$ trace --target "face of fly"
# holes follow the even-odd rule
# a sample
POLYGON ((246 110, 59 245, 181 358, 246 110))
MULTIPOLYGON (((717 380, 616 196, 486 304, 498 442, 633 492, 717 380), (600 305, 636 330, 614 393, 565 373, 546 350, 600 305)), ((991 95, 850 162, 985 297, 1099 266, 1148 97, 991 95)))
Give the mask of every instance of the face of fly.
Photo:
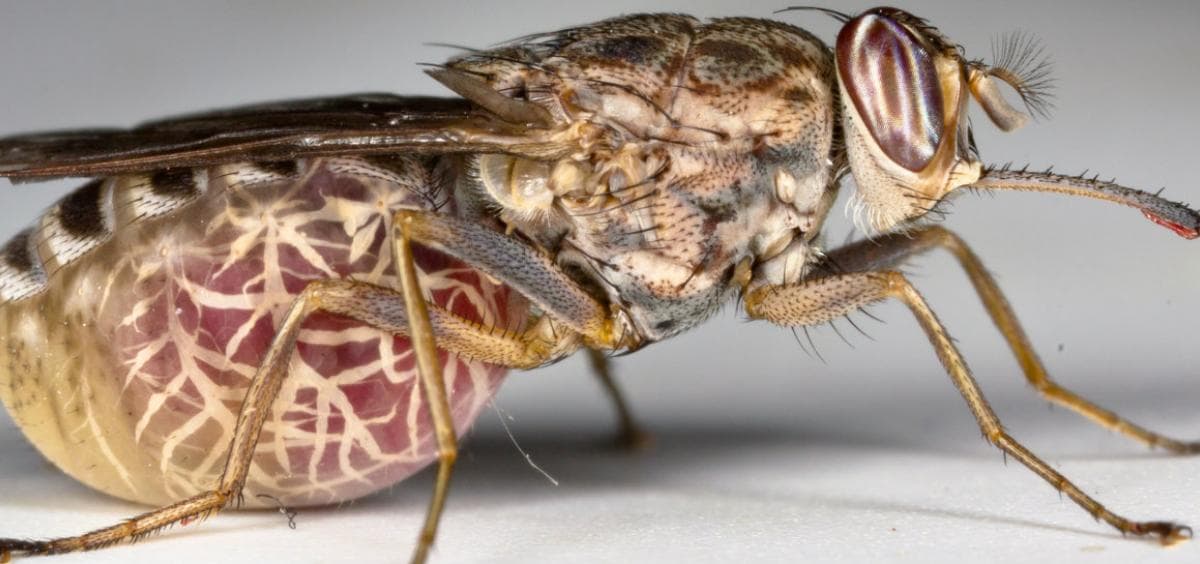
POLYGON ((1030 114, 1044 113, 1048 68, 1037 44, 1019 37, 1003 48, 992 65, 966 60, 963 50, 922 19, 895 8, 876 8, 845 20, 835 45, 836 67, 842 106, 842 124, 848 161, 857 187, 852 205, 858 226, 869 233, 886 232, 923 216, 954 191, 963 187, 1057 192, 1107 200, 1137 208, 1151 220, 1187 238, 1200 237, 1200 220, 1195 212, 1147 193, 1088 178, 990 168, 981 163, 965 118, 969 100, 974 99, 998 128, 1012 132, 1027 122, 1030 114), (1007 85, 1022 100, 1028 113, 1014 108, 1005 100, 1002 85, 1007 85))

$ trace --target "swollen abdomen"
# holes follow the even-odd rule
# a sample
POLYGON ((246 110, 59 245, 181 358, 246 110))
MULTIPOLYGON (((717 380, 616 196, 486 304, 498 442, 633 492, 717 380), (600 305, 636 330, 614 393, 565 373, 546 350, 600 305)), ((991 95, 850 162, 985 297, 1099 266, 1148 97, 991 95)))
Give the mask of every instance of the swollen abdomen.
MULTIPOLYGON (((289 305, 310 280, 348 278, 398 288, 391 264, 391 213, 398 208, 447 206, 449 192, 427 163, 414 159, 330 159, 301 164, 240 165, 112 179, 87 185, 49 211, 33 229, 14 239, 0 254, 0 324, 5 346, 0 349, 0 395, 25 434, 48 458, 77 479, 113 495, 146 503, 168 503, 213 487, 221 472, 241 401, 289 305)), ((260 438, 244 496, 249 505, 309 505, 349 500, 395 483, 432 461, 436 448, 408 339, 382 333, 347 318, 318 313, 306 320, 289 364, 289 373, 260 438)), ((461 263, 418 249, 418 266, 435 301, 469 319, 510 328, 519 314, 507 291, 461 263)), ((495 391, 504 370, 442 354, 456 425, 462 433, 495 391)))

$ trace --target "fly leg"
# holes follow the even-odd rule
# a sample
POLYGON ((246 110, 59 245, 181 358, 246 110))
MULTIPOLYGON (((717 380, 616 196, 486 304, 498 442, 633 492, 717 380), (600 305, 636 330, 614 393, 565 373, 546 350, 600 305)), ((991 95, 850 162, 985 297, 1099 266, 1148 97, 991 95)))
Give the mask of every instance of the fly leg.
POLYGON ((617 416, 618 428, 616 443, 619 448, 630 450, 641 450, 649 447, 653 441, 653 437, 639 425, 633 415, 626 398, 622 392, 610 370, 612 364, 603 352, 589 348, 587 352, 592 369, 601 383, 614 407, 617 416))
MULTIPOLYGON (((127 540, 137 540, 171 525, 207 517, 240 500, 241 493, 262 427, 286 375, 287 362, 291 355, 302 323, 310 314, 322 308, 328 284, 317 282, 309 285, 292 304, 247 391, 237 421, 224 470, 215 489, 134 517, 117 524, 77 536, 40 541, 0 539, 0 562, 14 554, 53 554, 102 548, 127 540)), ((327 281, 335 285, 339 281, 327 281)))
POLYGON ((1164 544, 1171 544, 1191 538, 1191 528, 1166 521, 1139 522, 1127 519, 1110 511, 1040 459, 1008 434, 986 400, 963 359, 946 331, 922 297, 901 273, 886 271, 871 271, 827 276, 790 285, 757 287, 746 292, 745 309, 750 316, 785 326, 819 325, 845 315, 864 305, 891 298, 900 300, 908 307, 931 342, 940 360, 977 421, 985 438, 991 443, 1029 468, 1096 518, 1106 522, 1125 534, 1156 537, 1164 544))
MULTIPOLYGON (((548 257, 529 246, 476 224, 433 213, 404 209, 396 214, 394 220, 398 236, 394 237, 394 254, 399 262, 405 305, 409 312, 414 346, 420 360, 423 353, 429 360, 419 363, 423 381, 440 387, 437 391, 440 398, 431 398, 431 405, 441 401, 441 415, 432 408, 439 444, 439 468, 434 493, 413 559, 414 563, 424 562, 436 536, 437 528, 448 490, 451 469, 457 454, 454 433, 436 356, 433 331, 430 327, 413 265, 410 243, 415 241, 453 256, 498 279, 528 298, 551 318, 564 324, 570 333, 580 336, 589 347, 615 348, 620 342, 612 329, 613 323, 604 307, 568 278, 548 257)), ((547 348, 543 362, 567 352, 560 346, 547 348)))
POLYGON ((522 242, 472 222, 430 212, 415 210, 403 210, 396 213, 395 223, 406 231, 413 241, 456 258, 493 277, 530 299, 537 308, 581 336, 588 347, 603 350, 635 345, 628 340, 633 336, 620 334, 608 310, 569 277, 545 254, 522 242))
POLYGON ((1110 430, 1124 434, 1153 448, 1160 447, 1178 454, 1200 454, 1200 442, 1186 442, 1163 436, 1131 422, 1063 387, 1051 379, 1003 294, 976 254, 954 233, 939 226, 931 226, 902 234, 892 234, 842 247, 829 253, 830 265, 835 269, 851 272, 892 268, 914 255, 936 248, 942 248, 952 253, 966 273, 992 320, 1002 334, 1018 361, 1029 383, 1047 400, 1067 408, 1110 430))
POLYGON ((394 237, 393 255, 399 277, 413 350, 416 358, 420 380, 434 425, 435 435, 438 445, 438 469, 433 493, 418 543, 411 560, 415 563, 425 562, 434 541, 448 491, 451 474, 458 452, 457 441, 446 388, 443 379, 429 313, 417 276, 411 245, 411 237, 405 221, 397 224, 399 237, 394 237))
POLYGON ((619 425, 619 443, 630 448, 638 448, 648 444, 648 436, 638 427, 627 404, 609 370, 604 351, 626 344, 602 306, 574 283, 547 257, 527 245, 472 223, 433 213, 414 210, 405 210, 397 213, 396 224, 410 231, 415 241, 455 257, 496 278, 530 298, 538 307, 580 334, 588 345, 591 364, 616 408, 619 425))

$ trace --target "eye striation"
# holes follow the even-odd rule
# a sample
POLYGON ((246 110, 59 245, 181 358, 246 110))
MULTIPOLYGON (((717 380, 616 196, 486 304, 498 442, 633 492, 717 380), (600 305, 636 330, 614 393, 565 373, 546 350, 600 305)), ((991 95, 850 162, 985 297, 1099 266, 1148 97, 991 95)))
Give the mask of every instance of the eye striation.
POLYGON ((838 37, 836 47, 837 66, 840 80, 869 132, 881 149, 893 162, 911 171, 920 171, 929 164, 941 141, 944 130, 944 102, 937 71, 930 53, 910 30, 892 18, 876 13, 865 13, 844 26, 838 37))

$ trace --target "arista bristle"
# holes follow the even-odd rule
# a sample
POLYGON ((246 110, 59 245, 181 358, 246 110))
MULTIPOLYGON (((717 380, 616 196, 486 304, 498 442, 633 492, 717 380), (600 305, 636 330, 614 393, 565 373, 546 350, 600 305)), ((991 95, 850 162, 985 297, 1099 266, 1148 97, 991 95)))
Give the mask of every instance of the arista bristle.
POLYGON ((992 62, 987 74, 1002 80, 1014 89, 1032 116, 1044 119, 1048 117, 1053 108, 1053 64, 1046 52, 1043 44, 1037 37, 1022 31, 1018 31, 1004 35, 992 41, 992 62))

